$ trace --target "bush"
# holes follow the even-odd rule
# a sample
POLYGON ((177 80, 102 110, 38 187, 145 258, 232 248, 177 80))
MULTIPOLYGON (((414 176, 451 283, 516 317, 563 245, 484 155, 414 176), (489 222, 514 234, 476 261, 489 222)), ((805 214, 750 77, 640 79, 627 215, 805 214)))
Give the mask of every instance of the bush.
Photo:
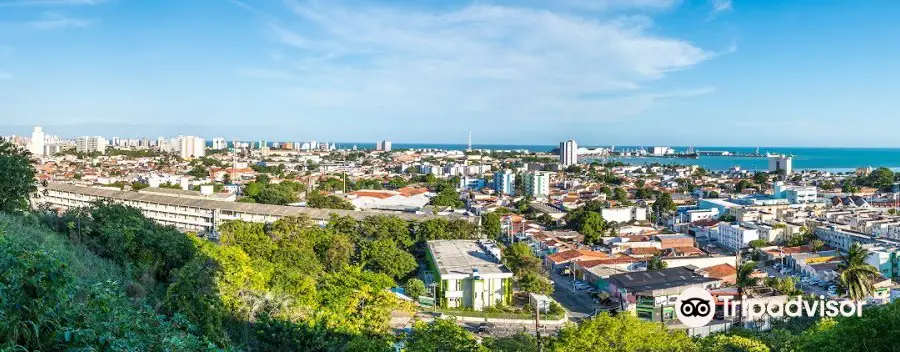
POLYGON ((405 287, 406 294, 412 298, 415 299, 425 294, 426 288, 424 283, 420 280, 416 278, 411 278, 413 279, 408 280, 405 287))

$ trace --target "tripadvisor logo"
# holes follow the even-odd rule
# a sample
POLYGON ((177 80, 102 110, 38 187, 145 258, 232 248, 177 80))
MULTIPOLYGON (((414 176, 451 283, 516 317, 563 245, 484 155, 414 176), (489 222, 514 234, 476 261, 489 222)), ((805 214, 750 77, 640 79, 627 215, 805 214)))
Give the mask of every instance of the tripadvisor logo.
MULTIPOLYGON (((846 300, 842 301, 826 300, 824 296, 819 296, 819 300, 805 300, 799 297, 784 300, 743 299, 747 303, 740 306, 742 316, 749 320, 753 320, 767 316, 773 318, 812 316, 827 317, 839 317, 861 316, 863 302, 846 300)), ((692 328, 703 327, 710 323, 715 315, 716 309, 715 300, 707 290, 694 287, 686 290, 679 295, 676 304, 676 315, 682 324, 692 328)), ((722 304, 724 318, 730 318, 736 316, 739 302, 732 301, 732 296, 722 296, 718 298, 722 304)))

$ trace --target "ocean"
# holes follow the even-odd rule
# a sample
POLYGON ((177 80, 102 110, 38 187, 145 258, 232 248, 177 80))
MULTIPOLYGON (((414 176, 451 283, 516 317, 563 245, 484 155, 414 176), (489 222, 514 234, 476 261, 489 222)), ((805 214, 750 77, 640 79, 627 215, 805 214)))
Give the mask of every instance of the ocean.
MULTIPOLYGON (((770 153, 792 155, 794 170, 816 170, 834 172, 851 172, 860 167, 887 167, 900 172, 900 148, 845 148, 759 147, 758 151, 762 154, 770 153)), ((690 165, 698 165, 708 170, 721 171, 737 166, 744 170, 768 170, 768 158, 749 157, 700 156, 700 159, 682 158, 631 157, 585 158, 581 162, 602 161, 621 161, 628 164, 648 164, 652 163, 690 165)), ((473 149, 506 150, 528 150, 534 152, 549 152, 559 145, 524 145, 502 144, 473 144, 473 149)), ((464 144, 392 143, 394 149, 421 149, 425 148, 451 150, 464 150, 468 147, 464 144)), ((694 147, 694 151, 728 151, 733 153, 746 154, 757 152, 757 147, 712 147, 694 147)), ((336 143, 337 148, 351 148, 354 144, 360 149, 374 149, 375 143, 336 143)), ((647 147, 635 146, 616 146, 615 151, 632 150, 647 147)), ((684 152, 688 147, 672 147, 678 152, 684 152)), ((593 149, 599 146, 579 146, 593 149)))

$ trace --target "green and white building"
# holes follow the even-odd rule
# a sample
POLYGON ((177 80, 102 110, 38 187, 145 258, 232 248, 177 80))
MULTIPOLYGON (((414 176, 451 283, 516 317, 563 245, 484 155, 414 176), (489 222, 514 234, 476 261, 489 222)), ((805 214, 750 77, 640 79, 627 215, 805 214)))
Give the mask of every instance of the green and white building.
POLYGON ((511 281, 513 274, 500 262, 500 250, 494 241, 486 240, 436 240, 427 242, 429 267, 434 274, 436 300, 438 305, 445 308, 464 308, 480 311, 487 307, 499 305, 507 305, 511 303, 512 292, 511 281))

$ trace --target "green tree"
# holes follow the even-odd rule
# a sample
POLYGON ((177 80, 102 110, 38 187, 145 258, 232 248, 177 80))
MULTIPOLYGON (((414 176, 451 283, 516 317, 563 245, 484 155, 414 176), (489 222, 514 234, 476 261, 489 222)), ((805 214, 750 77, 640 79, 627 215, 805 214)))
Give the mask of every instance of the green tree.
POLYGON ((555 338, 551 340, 549 351, 573 351, 596 352, 631 351, 657 351, 661 352, 698 351, 697 345, 684 331, 670 330, 657 323, 647 322, 640 320, 631 314, 618 314, 614 318, 604 313, 592 319, 583 320, 580 325, 568 325, 561 329, 555 338))
POLYGON ((809 241, 810 248, 812 251, 817 253, 823 248, 825 244, 822 240, 816 239, 809 241))
POLYGON ((538 351, 536 338, 528 333, 521 332, 511 336, 501 337, 487 337, 483 340, 482 345, 487 351, 498 352, 536 352, 538 351))
POLYGON ((457 325, 455 320, 451 319, 436 319, 429 323, 419 322, 414 325, 412 333, 406 341, 406 351, 411 352, 479 352, 480 348, 474 337, 468 332, 461 327, 457 325))
POLYGON ((661 193, 652 205, 651 208, 656 216, 666 215, 674 212, 677 208, 671 196, 671 194, 667 193, 661 193))
POLYGON ((760 186, 764 186, 768 184, 770 180, 768 174, 764 172, 758 172, 754 174, 753 178, 753 182, 760 186))
POLYGON ((886 191, 890 191, 895 181, 894 173, 890 169, 883 167, 879 167, 867 176, 865 181, 868 186, 874 187, 880 190, 886 191))
POLYGON ((365 264, 366 268, 374 272, 383 273, 395 279, 401 279, 417 268, 415 259, 411 254, 399 248, 394 240, 386 239, 380 239, 368 243, 364 245, 361 255, 361 262, 365 264))
POLYGON ((37 191, 35 180, 35 171, 30 162, 31 154, 26 150, 4 140, 0 140, 0 212, 5 212, 14 213, 24 211, 28 209, 31 195, 37 191))
POLYGON ((486 237, 495 239, 499 239, 501 235, 501 224, 500 215, 494 212, 490 212, 482 216, 482 232, 486 237))
POLYGON ((741 179, 735 186, 735 191, 740 192, 746 189, 752 188, 754 185, 749 181, 745 179, 741 179))
POLYGON ((854 183, 853 179, 849 178, 846 178, 842 183, 842 192, 849 193, 855 193, 859 192, 859 187, 854 183))
MULTIPOLYGON (((740 265, 738 269, 737 269, 735 286, 737 287, 739 297, 743 296, 744 290, 748 288, 758 286, 760 278, 754 276, 757 266, 756 262, 749 261, 740 265)), ((740 322, 741 316, 741 310, 738 310, 738 319, 740 322)))
POLYGON ((756 240, 750 241, 748 244, 749 246, 756 249, 764 247, 768 245, 767 241, 762 239, 758 239, 756 240))
POLYGON ((613 200, 614 200, 621 203, 627 203, 628 201, 628 192, 623 189, 619 187, 615 187, 613 191, 613 200))
POLYGON ((606 222, 600 214, 600 213, 591 211, 583 212, 583 216, 578 221, 578 232, 584 235, 584 243, 589 244, 597 244, 601 242, 601 238, 606 227, 606 222))
POLYGON ((448 206, 454 208, 465 208, 465 203, 460 199, 460 195, 456 191, 449 187, 446 187, 435 196, 431 198, 429 204, 437 206, 448 206))
POLYGON ((647 266, 647 270, 650 271, 659 270, 667 268, 668 264, 664 260, 663 262, 659 256, 654 256, 648 261, 647 266))
POLYGON ((502 257, 507 267, 516 275, 521 275, 527 272, 541 272, 541 260, 535 256, 529 245, 523 242, 518 242, 504 248, 502 257))
POLYGON ((416 278, 413 278, 408 280, 405 286, 405 291, 408 296, 416 299, 426 293, 426 288, 424 282, 416 278))
POLYGON ((209 173, 207 169, 207 168, 202 165, 195 165, 192 169, 187 172, 187 175, 195 177, 199 179, 204 179, 208 177, 209 177, 209 173))
POLYGON ((770 348, 760 341, 742 336, 714 335, 700 340, 699 346, 702 351, 717 352, 769 352, 770 348))
POLYGON ((527 271, 522 274, 518 279, 518 289, 524 292, 548 295, 552 294, 553 288, 549 280, 542 275, 535 272, 527 271))
POLYGON ((317 192, 310 192, 308 199, 307 206, 311 208, 338 209, 349 210, 353 210, 356 208, 349 201, 334 195, 323 195, 317 192))
POLYGON ((858 243, 853 243, 849 249, 846 255, 842 255, 842 262, 838 267, 843 270, 839 276, 839 282, 853 300, 863 300, 872 295, 874 291, 873 283, 876 277, 880 276, 879 270, 865 262, 869 254, 867 249, 858 243))

